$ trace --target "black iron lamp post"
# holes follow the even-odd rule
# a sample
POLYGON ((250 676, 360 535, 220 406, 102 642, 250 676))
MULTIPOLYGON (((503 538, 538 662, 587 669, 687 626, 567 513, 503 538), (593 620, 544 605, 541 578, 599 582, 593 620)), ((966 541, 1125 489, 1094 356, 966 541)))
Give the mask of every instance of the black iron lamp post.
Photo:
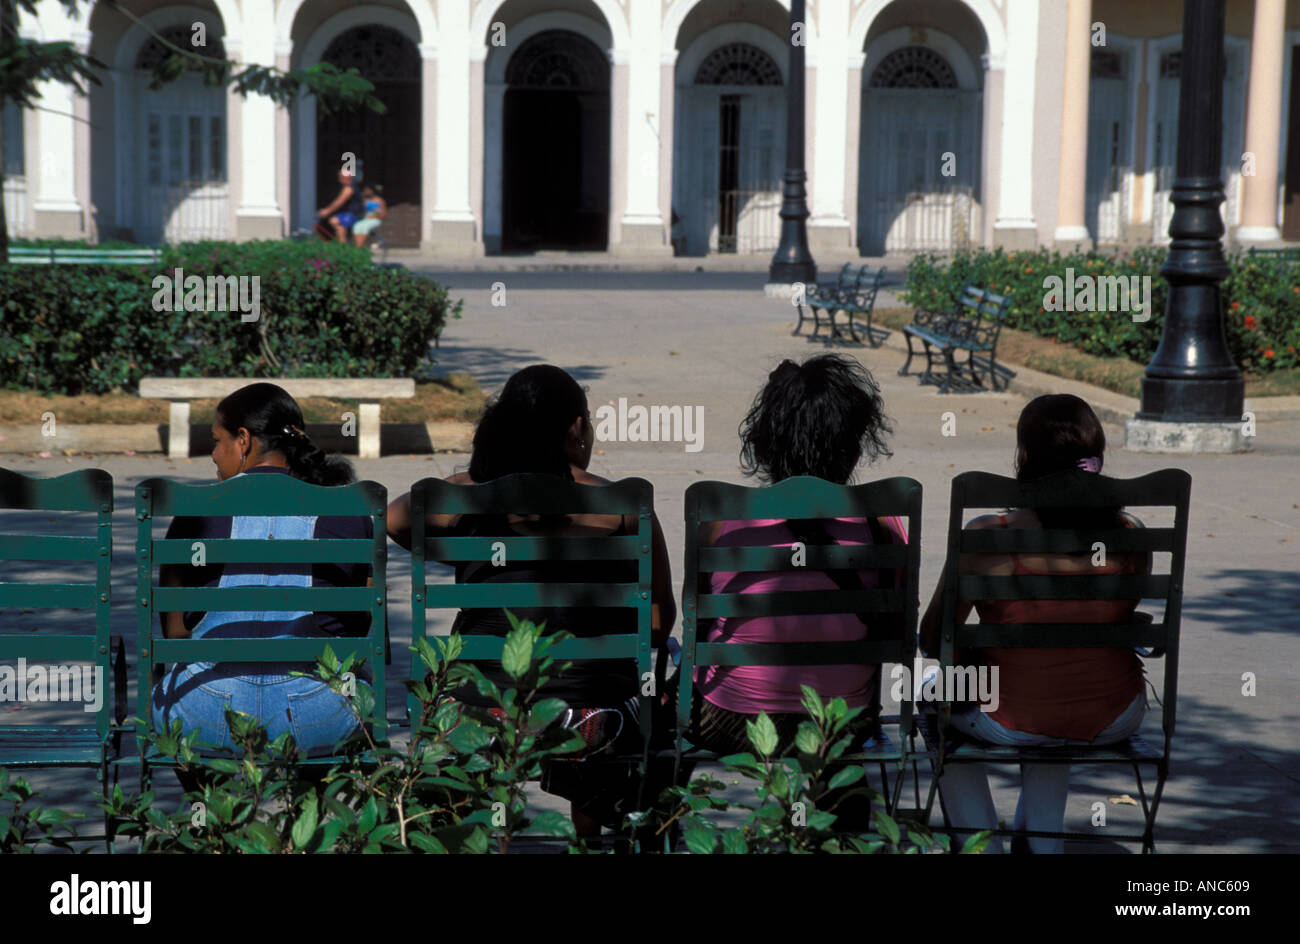
POLYGON ((769 282, 774 283, 814 283, 816 279, 816 266, 809 249, 806 222, 810 214, 807 205, 805 161, 805 46, 793 41, 797 23, 799 36, 805 35, 805 0, 792 0, 790 11, 789 79, 787 101, 786 166, 783 181, 783 199, 780 215, 782 221, 780 241, 769 268, 769 282))
POLYGON ((1169 230, 1172 240, 1167 260, 1160 272, 1170 285, 1162 338, 1142 381, 1141 406, 1136 419, 1173 423, 1242 423, 1245 380, 1229 354, 1225 336, 1220 283, 1229 273, 1222 246, 1224 230, 1219 208, 1225 198, 1221 172, 1225 15, 1225 0, 1185 0, 1184 13, 1176 167, 1172 199, 1175 208, 1169 230))

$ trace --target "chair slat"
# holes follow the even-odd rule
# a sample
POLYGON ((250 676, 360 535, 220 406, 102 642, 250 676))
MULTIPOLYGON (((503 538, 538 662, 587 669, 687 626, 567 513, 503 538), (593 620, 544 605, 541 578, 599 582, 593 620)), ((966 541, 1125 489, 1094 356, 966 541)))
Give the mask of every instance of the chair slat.
POLYGON ((847 487, 801 475, 764 488, 754 488, 718 482, 694 483, 687 491, 688 520, 708 521, 725 520, 863 518, 897 515, 901 509, 905 512, 913 490, 919 496, 920 485, 913 480, 899 477, 864 486, 847 487))
POLYGON ((428 560, 443 562, 490 561, 496 557, 498 546, 502 550, 505 560, 513 562, 547 560, 590 561, 595 560, 635 560, 641 555, 643 546, 648 549, 648 542, 633 535, 601 537, 535 537, 513 536, 489 537, 450 537, 425 539, 425 553, 428 560))
POLYGON ((891 661, 898 656, 898 642, 866 640, 858 642, 733 643, 729 642, 696 643, 695 664, 701 666, 748 666, 871 665, 891 661))
POLYGON ((1071 470, 1026 483, 987 472, 965 472, 953 479, 953 500, 965 509, 988 508, 1025 508, 1166 506, 1190 491, 1190 477, 1182 470, 1166 469, 1128 480, 1114 479, 1080 470, 1071 470))
POLYGON ((967 575, 959 578, 958 588, 959 598, 966 601, 989 600, 1128 600, 1163 598, 1169 590, 1169 577, 1165 575, 1017 575, 1005 576, 967 575))
POLYGON ((961 646, 972 648, 990 647, 1007 648, 1100 648, 1165 647, 1171 634, 1165 623, 1124 622, 1120 623, 1081 623, 965 624, 961 629, 961 646))
POLYGON ((0 583, 0 606, 13 607, 90 609, 96 606, 96 587, 92 584, 53 583, 40 584, 0 583))
POLYGON ((93 561, 98 553, 98 541, 94 537, 24 534, 0 534, 0 560, 83 562, 93 561))
POLYGON ((698 569, 705 574, 723 571, 812 571, 830 569, 865 570, 904 567, 907 562, 907 548, 902 545, 875 546, 809 545, 801 552, 799 565, 792 562, 793 554, 791 547, 700 547, 698 569))
POLYGON ((95 637, 84 635, 59 635, 47 633, 32 633, 24 635, 10 634, 0 636, 0 659, 11 659, 24 658, 30 663, 48 660, 73 661, 95 661, 100 655, 95 637))
POLYGON ((837 591, 814 590, 761 593, 711 594, 699 596, 698 613, 700 619, 773 617, 778 616, 804 616, 869 612, 903 612, 907 600, 901 590, 885 590, 837 591))
POLYGON ((190 587, 178 588, 158 587, 153 590, 153 607, 160 612, 176 611, 219 612, 263 610, 281 612, 304 611, 341 612, 370 610, 378 592, 375 588, 357 587, 190 587))
POLYGON ((349 655, 366 659, 369 665, 384 661, 382 644, 376 652, 374 642, 366 637, 300 637, 296 638, 212 638, 190 639, 155 639, 152 643, 151 660, 164 663, 205 661, 216 662, 301 662, 315 663, 327 644, 341 660, 349 655))
POLYGON ((147 479, 137 486, 151 502, 152 516, 221 516, 233 513, 250 516, 372 516, 385 498, 382 487, 372 482, 358 482, 346 487, 328 487, 311 485, 286 475, 243 475, 210 485, 187 485, 160 478, 147 479))
POLYGON ((532 476, 509 475, 485 484, 471 485, 457 485, 438 479, 426 479, 416 484, 425 490, 427 507, 443 514, 524 514, 519 509, 521 494, 527 494, 527 514, 636 514, 643 486, 649 486, 643 479, 631 478, 597 487, 547 477, 545 492, 533 489, 528 481, 532 476))
POLYGON ((87 512, 112 511, 112 479, 108 472, 98 469, 80 470, 49 478, 37 478, 6 469, 0 469, 0 508, 51 511, 82 511, 87 512))
POLYGON ((195 544, 200 542, 204 559, 207 564, 228 563, 246 563, 263 564, 288 561, 304 564, 317 563, 369 563, 373 552, 373 541, 366 539, 274 540, 218 539, 193 540, 163 539, 153 543, 153 555, 155 563, 191 565, 196 553, 195 544))
POLYGON ((424 592, 426 607, 435 608, 497 609, 515 607, 637 607, 641 603, 637 584, 563 583, 494 583, 426 585, 424 592))
MULTIPOLYGON (((547 652, 559 661, 571 659, 591 660, 635 658, 642 652, 640 639, 634 633, 594 637, 572 638, 556 644, 547 652)), ((461 637, 463 647, 459 658, 463 661, 479 661, 496 662, 501 660, 505 641, 503 637, 484 635, 467 635, 461 637)), ((431 636, 430 638, 446 640, 447 636, 431 636)))
POLYGON ((1095 543, 1103 543, 1106 554, 1150 552, 1154 553, 1171 552, 1176 544, 1176 531, 1172 528, 1157 528, 1107 529, 1092 531, 1068 531, 1019 528, 962 530, 960 550, 966 553, 1093 553, 1095 543))

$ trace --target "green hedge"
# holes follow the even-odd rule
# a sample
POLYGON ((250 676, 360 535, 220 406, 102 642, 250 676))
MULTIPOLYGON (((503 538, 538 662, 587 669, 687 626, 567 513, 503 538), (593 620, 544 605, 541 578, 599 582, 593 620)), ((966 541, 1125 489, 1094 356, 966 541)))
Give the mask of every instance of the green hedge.
POLYGON ((364 250, 321 242, 195 243, 168 249, 158 266, 0 266, 0 385, 66 395, 135 389, 141 376, 392 377, 417 375, 428 362, 429 345, 441 332, 448 318, 460 318, 461 302, 452 303, 444 286, 401 270, 374 268, 364 250), (155 311, 153 279, 159 274, 173 275, 178 265, 186 276, 257 276, 260 280, 260 319, 244 323, 239 311, 155 311))
MULTIPOLYGON (((908 267, 902 300, 915 307, 947 310, 955 307, 963 287, 970 284, 1009 296, 1012 301, 1007 323, 1011 327, 1026 330, 1094 355, 1123 357, 1145 365, 1149 362, 1161 338, 1168 286, 1158 272, 1166 257, 1165 248, 1145 247, 1112 255, 1096 252, 1065 254, 1049 250, 1013 252, 979 250, 946 257, 927 254, 915 256, 908 267), (1044 311, 1045 279, 1050 276, 1065 279, 1067 267, 1077 276, 1151 276, 1152 300, 1150 321, 1134 322, 1130 313, 1044 311)), ((1223 282, 1226 334, 1230 353, 1241 368, 1261 374, 1300 365, 1300 268, 1281 259, 1240 254, 1229 259, 1232 274, 1223 282)))

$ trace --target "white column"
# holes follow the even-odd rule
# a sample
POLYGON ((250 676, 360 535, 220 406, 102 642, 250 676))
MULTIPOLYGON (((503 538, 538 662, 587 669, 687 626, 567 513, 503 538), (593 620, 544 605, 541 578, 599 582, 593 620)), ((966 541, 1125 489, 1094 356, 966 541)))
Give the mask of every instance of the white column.
POLYGON ((1031 248, 1038 242, 1032 202, 1035 89, 1035 75, 1038 47, 1038 0, 1006 0, 1008 36, 1005 63, 990 58, 989 71, 1003 70, 1000 149, 999 160, 999 201, 997 214, 993 227, 994 244, 1015 248, 1031 248))
POLYGON ((1248 93, 1245 150, 1254 156, 1254 175, 1242 177, 1243 193, 1241 222, 1235 233, 1237 241, 1255 243, 1279 240, 1283 237, 1278 227, 1278 209, 1283 76, 1286 45, 1285 28, 1286 0, 1255 0, 1248 93))
MULTIPOLYGON (((35 112, 36 137, 40 155, 38 166, 26 166, 26 174, 34 236, 78 238, 86 236, 86 223, 76 187, 78 176, 75 119, 75 92, 70 85, 52 81, 37 82, 40 109, 35 112)), ((46 41, 72 41, 75 24, 62 5, 46 3, 38 6, 36 24, 20 9, 20 34, 26 37, 46 41)))
POLYGON ((812 201, 808 232, 810 247, 813 251, 848 251, 851 247, 850 209, 846 201, 847 151, 857 151, 857 141, 849 142, 845 119, 848 111, 850 65, 848 55, 849 10, 846 0, 823 0, 818 5, 818 47, 807 51, 811 66, 815 54, 814 76, 809 76, 816 91, 812 102, 809 144, 813 144, 810 180, 812 201))
MULTIPOLYGON (((276 153, 278 116, 275 101, 265 96, 251 93, 244 97, 240 106, 240 148, 237 177, 230 181, 231 190, 240 197, 236 214, 236 239, 281 239, 285 234, 285 215, 278 201, 276 172, 279 165, 276 153)), ((276 64, 275 22, 273 5, 263 3, 245 3, 243 9, 240 49, 233 54, 239 62, 272 67, 276 64)))
POLYGON ((440 137, 437 119, 437 50, 432 44, 421 44, 419 48, 421 59, 421 215, 420 238, 421 248, 432 249, 432 209, 436 204, 437 182, 437 151, 440 137))
POLYGON ((441 35, 454 38, 467 38, 473 41, 450 41, 439 44, 436 74, 436 112, 438 121, 435 137, 436 156, 435 163, 435 200, 431 216, 430 248, 441 255, 469 256, 482 254, 482 236, 471 208, 469 159, 471 132, 470 109, 470 48, 481 43, 483 37, 469 37, 469 3, 439 3, 439 28, 441 35))
POLYGON ((1067 249, 1078 243, 1089 244, 1090 235, 1086 226, 1086 191, 1090 68, 1091 54, 1091 0, 1067 0, 1064 61, 1063 65, 1064 81, 1058 169, 1057 225, 1054 234, 1055 241, 1067 249))
POLYGON ((675 145, 674 141, 675 127, 675 65, 678 53, 675 49, 668 52, 659 52, 659 91, 660 111, 658 124, 659 132, 659 180, 658 193, 660 213, 665 225, 670 253, 672 237, 673 177, 676 170, 674 163, 675 145))
POLYGON ((633 41, 627 56, 626 109, 625 140, 612 142, 616 154, 621 146, 624 156, 624 189, 618 248, 625 252, 667 254, 671 252, 665 221, 660 208, 660 178, 663 149, 671 139, 665 132, 661 95, 661 70, 659 40, 661 25, 661 5, 652 3, 629 4, 630 31, 633 41))

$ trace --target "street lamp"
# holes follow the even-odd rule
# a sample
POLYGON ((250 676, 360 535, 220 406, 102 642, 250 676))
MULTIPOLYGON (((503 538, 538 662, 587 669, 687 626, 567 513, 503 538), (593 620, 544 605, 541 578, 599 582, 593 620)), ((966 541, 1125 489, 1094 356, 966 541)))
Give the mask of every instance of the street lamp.
POLYGON ((783 180, 783 198, 780 214, 782 220, 780 242, 769 267, 769 286, 787 286, 797 283, 813 284, 816 279, 816 266, 809 249, 806 224, 809 214, 806 197, 805 146, 805 48, 802 40, 806 35, 805 0, 792 0, 790 10, 790 40, 786 135, 786 164, 783 180))
POLYGON ((1171 197, 1175 210, 1168 230, 1172 239, 1167 259, 1160 272, 1170 286, 1161 341, 1143 377, 1140 410, 1126 425, 1126 449, 1148 452, 1239 452, 1245 445, 1243 430, 1244 379, 1228 350, 1225 336, 1220 283, 1229 273, 1222 246, 1224 230, 1219 208, 1225 198, 1221 172, 1225 15, 1224 0, 1185 0, 1184 11, 1176 165, 1176 175, 1171 197))

